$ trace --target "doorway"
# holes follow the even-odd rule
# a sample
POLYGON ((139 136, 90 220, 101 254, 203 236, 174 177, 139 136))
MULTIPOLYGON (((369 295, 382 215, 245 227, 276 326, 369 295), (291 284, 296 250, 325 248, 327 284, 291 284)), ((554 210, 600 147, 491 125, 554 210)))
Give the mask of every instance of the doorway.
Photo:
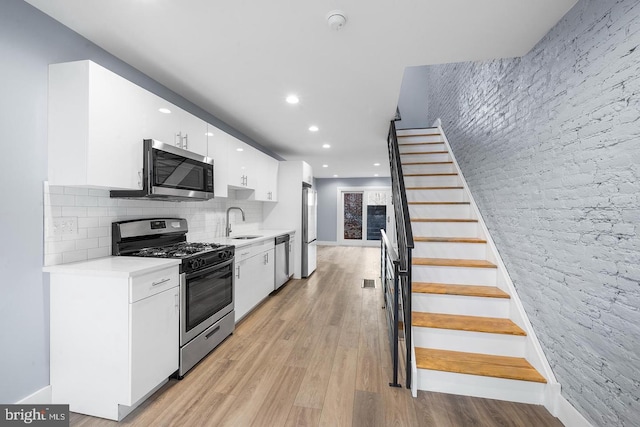
POLYGON ((391 187, 338 187, 337 242, 342 245, 361 246, 379 246, 381 237, 380 229, 384 229, 391 239, 395 237, 395 221, 393 215, 391 187))

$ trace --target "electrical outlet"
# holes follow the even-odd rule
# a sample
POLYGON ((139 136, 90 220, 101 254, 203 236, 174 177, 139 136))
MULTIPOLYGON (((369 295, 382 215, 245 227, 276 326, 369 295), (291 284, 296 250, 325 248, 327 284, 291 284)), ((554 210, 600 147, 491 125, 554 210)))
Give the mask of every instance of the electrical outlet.
POLYGON ((77 221, 77 217, 58 217, 53 219, 53 235, 56 236, 75 235, 78 231, 77 221))

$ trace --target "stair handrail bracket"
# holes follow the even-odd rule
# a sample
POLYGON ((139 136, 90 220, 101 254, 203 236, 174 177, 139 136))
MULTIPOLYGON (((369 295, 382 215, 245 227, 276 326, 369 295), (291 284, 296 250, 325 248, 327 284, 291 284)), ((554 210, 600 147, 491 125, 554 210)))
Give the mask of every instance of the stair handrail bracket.
POLYGON ((391 349, 393 360, 393 381, 390 385, 399 386, 398 382, 400 335, 399 330, 400 318, 402 322, 404 343, 402 347, 405 364, 405 373, 406 387, 411 388, 412 345, 411 340, 411 297, 412 293, 411 284, 411 254, 414 244, 407 200, 396 131, 395 122, 391 120, 388 137, 388 146, 392 187, 392 195, 396 225, 397 251, 391 244, 386 233, 382 232, 381 246, 382 276, 385 292, 385 298, 390 297, 385 303, 387 312, 391 349))

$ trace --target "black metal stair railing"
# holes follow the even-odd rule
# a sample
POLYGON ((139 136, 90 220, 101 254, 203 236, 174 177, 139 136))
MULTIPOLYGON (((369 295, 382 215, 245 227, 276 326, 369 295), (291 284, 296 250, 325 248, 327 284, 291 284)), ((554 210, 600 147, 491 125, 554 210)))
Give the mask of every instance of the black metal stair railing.
POLYGON ((400 362, 400 356, 404 356, 406 387, 411 388, 411 295, 411 258, 414 245, 398 144, 395 123, 391 121, 388 138, 388 143, 392 188, 392 194, 396 226, 397 250, 393 246, 384 232, 381 241, 381 275, 385 297, 385 305, 389 330, 389 337, 393 362, 393 382, 389 385, 399 387, 398 374, 400 362), (404 342, 402 354, 399 353, 400 341, 404 342), (399 333, 402 326, 402 334, 399 333))

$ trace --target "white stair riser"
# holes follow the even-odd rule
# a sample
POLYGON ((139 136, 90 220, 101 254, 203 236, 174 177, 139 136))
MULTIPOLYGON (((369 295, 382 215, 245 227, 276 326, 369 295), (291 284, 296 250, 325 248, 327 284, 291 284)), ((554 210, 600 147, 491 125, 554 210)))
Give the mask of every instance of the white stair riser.
POLYGON ((433 164, 411 165, 403 164, 402 167, 403 174, 422 173, 455 173, 456 171, 454 165, 450 163, 445 163, 443 164, 433 164))
POLYGON ((433 237, 476 237, 478 234, 478 222, 420 222, 412 221, 411 223, 413 234, 414 236, 433 237))
POLYGON ((416 379, 418 390, 464 395, 485 398, 540 405, 544 403, 544 393, 546 384, 532 382, 454 373, 422 369, 418 369, 418 374, 416 379))
POLYGON ((478 285, 496 286, 497 269, 493 268, 479 268, 457 267, 431 266, 418 266, 414 265, 412 268, 412 282, 440 283, 451 284, 478 285))
POLYGON ((430 153, 428 154, 409 154, 401 155, 401 163, 426 162, 439 162, 452 161, 448 153, 430 153))
POLYGON ((440 218, 463 219, 472 218, 470 205, 466 204, 462 205, 449 205, 439 204, 437 205, 409 205, 409 213, 411 218, 440 218))
POLYGON ((436 201, 441 202, 441 201, 450 202, 464 201, 464 193, 463 189, 439 189, 435 190, 406 190, 407 202, 419 201, 434 202, 436 201))
POLYGON ((414 248, 412 253, 414 257, 433 258, 469 259, 484 260, 487 254, 487 245, 480 243, 466 243, 444 242, 418 242, 414 241, 414 248))
POLYGON ((462 186, 461 181, 457 175, 446 175, 424 176, 408 176, 404 176, 405 187, 433 187, 456 186, 462 186))
MULTIPOLYGON (((442 143, 415 144, 411 145, 399 146, 399 150, 400 154, 408 153, 423 152, 446 151, 446 147, 443 141, 442 143)), ((425 142, 424 140, 420 142, 425 142)))
POLYGON ((510 300, 505 298, 495 298, 468 296, 437 294, 413 293, 412 304, 412 310, 418 312, 464 315, 474 316, 491 317, 508 318, 509 314, 510 300))
POLYGON ((428 142, 443 141, 443 136, 439 133, 420 130, 422 131, 414 131, 410 132, 404 131, 397 131, 398 141, 399 144, 417 142, 428 142))
POLYGON ((502 334, 464 331, 432 328, 418 327, 413 326, 413 337, 415 347, 420 347, 465 352, 486 354, 513 357, 524 357, 525 353, 525 345, 526 337, 502 334))

